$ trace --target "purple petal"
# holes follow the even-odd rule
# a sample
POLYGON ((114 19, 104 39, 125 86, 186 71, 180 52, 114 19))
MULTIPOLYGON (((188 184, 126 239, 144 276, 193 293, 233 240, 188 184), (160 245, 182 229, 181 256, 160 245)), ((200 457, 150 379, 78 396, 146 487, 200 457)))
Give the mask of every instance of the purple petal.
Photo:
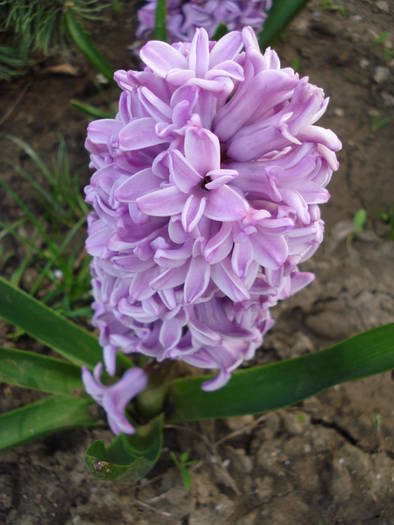
POLYGON ((162 217, 173 215, 182 211, 186 199, 186 195, 178 190, 175 186, 168 186, 168 187, 149 193, 137 199, 138 208, 144 213, 148 215, 162 217))
POLYGON ((226 370, 222 369, 220 369, 216 376, 214 378, 204 382, 201 387, 203 391, 209 392, 217 390, 223 387, 229 380, 231 376, 231 373, 226 370))
POLYGON ((176 68, 181 69, 187 69, 187 63, 185 57, 178 51, 175 48, 164 42, 158 41, 150 41, 140 50, 140 59, 151 69, 161 77, 165 77, 169 71, 176 68))
POLYGON ((185 157, 198 173, 204 176, 210 171, 220 168, 220 146, 218 138, 211 132, 203 128, 191 127, 186 131, 185 138, 185 157))
POLYGON ((263 235, 255 234, 252 240, 254 251, 255 260, 263 267, 271 269, 276 269, 283 265, 288 255, 288 246, 282 235, 263 235))
POLYGON ((185 193, 189 193, 192 188, 198 184, 202 184, 201 183, 203 179, 201 175, 189 164, 181 153, 177 150, 173 150, 170 154, 170 173, 176 185, 181 191, 185 193))
POLYGON ((297 134, 297 138, 302 141, 311 142, 315 142, 327 147, 331 150, 336 152, 342 149, 342 144, 334 132, 329 129, 323 128, 319 126, 307 125, 302 128, 297 134))
POLYGON ((203 28, 197 28, 191 44, 189 59, 189 68, 195 71, 196 76, 203 78, 208 69, 210 56, 209 51, 209 41, 207 31, 203 28))
POLYGON ((233 240, 231 234, 232 230, 232 226, 228 223, 223 223, 220 228, 219 232, 211 238, 209 240, 205 247, 204 255, 207 261, 211 264, 215 264, 219 262, 225 258, 230 252, 233 246, 233 240))
POLYGON ((242 38, 242 34, 238 31, 233 31, 228 33, 218 40, 211 51, 210 56, 210 67, 212 68, 221 63, 228 60, 233 60, 238 54, 242 48, 243 44, 242 38))
POLYGON ((221 291, 234 302, 237 302, 249 299, 249 293, 240 279, 234 273, 229 262, 226 260, 213 266, 211 274, 212 274, 212 279, 221 291))
POLYGON ((204 213, 206 206, 206 198, 200 198, 191 194, 187 199, 182 212, 182 224, 186 232, 190 232, 197 226, 201 219, 204 213))
MULTIPOLYGON (((84 366, 82 369, 82 380, 86 391, 96 402, 101 405, 104 391, 104 387, 101 382, 97 382, 96 378, 92 375, 88 368, 84 366)), ((102 369, 102 364, 98 363, 95 368, 95 374, 101 377, 102 369)))
POLYGON ((207 178, 212 179, 210 183, 204 185, 207 190, 213 190, 218 188, 230 182, 238 176, 238 171, 231 169, 216 169, 218 170, 213 170, 207 173, 207 178))
POLYGON ((119 186, 115 192, 115 198, 120 202, 134 202, 141 196, 147 193, 151 192, 159 186, 160 180, 153 175, 151 168, 147 168, 135 174, 119 186))
POLYGON ((162 346, 167 350, 169 350, 177 346, 181 338, 182 334, 182 325, 177 318, 171 318, 164 321, 160 330, 159 340, 162 346))
POLYGON ((206 262, 202 256, 191 258, 189 269, 186 277, 184 291, 184 299, 186 304, 191 304, 201 297, 207 288, 210 280, 210 265, 206 262))
POLYGON ((177 268, 171 268, 165 271, 157 277, 150 282, 150 286, 156 290, 163 290, 176 287, 184 283, 186 277, 187 271, 187 265, 177 268))
POLYGON ((124 127, 119 133, 119 146, 122 151, 134 151, 164 143, 167 141, 157 136, 155 129, 156 122, 152 118, 148 117, 134 120, 124 127))
POLYGON ((238 193, 229 186, 224 185, 219 188, 211 191, 207 193, 207 204, 205 214, 209 219, 220 221, 235 221, 244 217, 248 210, 249 206, 246 200, 238 193))
POLYGON ((254 252, 252 244, 250 240, 246 235, 239 240, 234 243, 234 247, 232 255, 232 267, 234 271, 240 278, 244 278, 248 273, 249 268, 252 262, 253 262, 254 252))
POLYGON ((112 431, 116 434, 123 433, 132 434, 136 431, 125 416, 125 409, 128 402, 146 388, 147 382, 147 377, 144 371, 140 368, 131 368, 126 371, 120 381, 106 389, 103 400, 103 407, 107 414, 109 424, 112 431))

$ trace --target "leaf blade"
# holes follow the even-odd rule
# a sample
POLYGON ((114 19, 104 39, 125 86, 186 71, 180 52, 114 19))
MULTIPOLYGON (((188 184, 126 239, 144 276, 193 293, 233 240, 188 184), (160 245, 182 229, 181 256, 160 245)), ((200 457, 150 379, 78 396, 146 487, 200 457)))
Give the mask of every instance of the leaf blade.
POLYGON ((308 0, 275 0, 272 7, 269 12, 267 19, 264 24, 263 29, 259 37, 260 48, 263 50, 278 36, 297 14, 306 4, 308 0))
POLYGON ((97 441, 92 444, 86 452, 86 462, 90 471, 95 477, 105 480, 112 480, 134 482, 144 477, 153 467, 161 455, 162 443, 163 415, 160 415, 143 427, 139 427, 136 434, 129 436, 122 434, 116 437, 112 443, 106 448, 103 441, 97 441))
POLYGON ((98 341, 94 335, 64 318, 54 311, 21 290, 10 285, 4 278, 0 276, 0 317, 12 324, 17 326, 48 346, 78 366, 86 365, 92 368, 101 358, 101 351, 98 341))
POLYGON ((166 23, 167 19, 167 9, 166 0, 158 0, 155 13, 155 20, 154 37, 159 40, 167 42, 167 27, 166 23))
POLYGON ((38 438, 51 433, 78 427, 91 427, 97 424, 90 414, 88 410, 91 400, 71 397, 59 396, 50 396, 39 401, 5 413, 0 415, 0 450, 4 450, 11 447, 21 445, 38 438))
POLYGON ((38 390, 52 394, 63 395, 71 395, 77 393, 78 390, 83 388, 80 368, 70 363, 29 351, 6 348, 0 348, 0 382, 2 382, 21 387, 38 390))
POLYGON ((170 387, 170 406, 174 406, 169 418, 170 422, 185 421, 261 413, 296 403, 329 387, 340 383, 365 377, 394 368, 394 322, 358 335, 324 350, 296 358, 235 372, 229 383, 222 389, 212 392, 203 392, 200 385, 211 376, 180 379, 173 381, 170 387))

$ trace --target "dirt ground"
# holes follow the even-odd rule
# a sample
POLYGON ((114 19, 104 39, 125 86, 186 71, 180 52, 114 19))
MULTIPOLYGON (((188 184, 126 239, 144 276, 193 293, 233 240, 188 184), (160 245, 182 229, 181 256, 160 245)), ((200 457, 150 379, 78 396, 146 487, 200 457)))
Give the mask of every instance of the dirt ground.
MULTIPOLYGON (((149 477, 136 486, 104 483, 91 478, 84 463, 84 451, 95 438, 112 439, 109 431, 78 431, 59 434, 0 455, 0 522, 9 525, 61 525, 156 524, 195 525, 226 524, 247 525, 268 524, 273 525, 394 524, 393 382, 390 373, 377 377, 337 387, 293 407, 259 417, 246 417, 166 429, 164 454, 149 477), (193 461, 191 492, 185 490, 181 477, 168 452, 188 452, 193 461)), ((276 46, 285 65, 299 60, 298 70, 324 89, 332 100, 323 124, 335 130, 342 140, 341 167, 330 186, 332 198, 323 211, 327 226, 324 247, 303 267, 316 273, 316 283, 273 311, 277 321, 256 361, 263 362, 314 351, 361 331, 393 320, 393 284, 394 253, 392 241, 385 240, 388 230, 378 217, 382 211, 389 211, 393 201, 391 125, 372 131, 380 116, 393 116, 392 59, 387 59, 383 45, 374 42, 384 32, 391 32, 393 4, 389 1, 341 0, 342 9, 333 9, 333 3, 313 0, 287 31, 282 41, 276 46), (347 244, 345 238, 349 222, 360 207, 367 209, 368 221, 361 238, 347 244)), ((1 132, 14 133, 33 145, 44 158, 55 151, 57 130, 63 133, 71 150, 73 166, 84 166, 88 158, 82 147, 87 119, 69 106, 71 97, 97 104, 116 99, 116 88, 104 88, 97 94, 94 74, 73 52, 67 59, 77 70, 77 76, 57 75, 42 69, 11 83, 0 84, 2 103, 1 132)), ((131 68, 134 60, 128 47, 133 42, 134 12, 132 6, 117 19, 96 30, 96 40, 116 67, 131 68)), ((31 392, 2 387, 0 399, 0 411, 34 400, 31 392)), ((19 154, 13 147, 2 142, 1 175, 23 192, 23 184, 5 163, 19 154)), ((2 195, 2 213, 9 219, 15 212, 2 195)), ((393 35, 389 33, 384 45, 390 50, 393 35)), ((87 182, 90 173, 85 169, 84 177, 87 182)))

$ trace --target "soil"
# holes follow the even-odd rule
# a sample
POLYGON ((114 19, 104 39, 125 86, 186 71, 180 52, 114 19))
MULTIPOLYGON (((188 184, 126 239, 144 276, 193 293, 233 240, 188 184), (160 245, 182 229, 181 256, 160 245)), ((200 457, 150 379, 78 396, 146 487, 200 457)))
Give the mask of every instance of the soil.
MULTIPOLYGON (((0 455, 0 522, 8 525, 169 524, 184 525, 237 524, 381 524, 389 525, 394 520, 393 387, 390 373, 333 388, 298 405, 266 415, 184 425, 166 429, 164 454, 151 474, 136 486, 104 483, 91 478, 84 463, 84 452, 94 438, 112 439, 109 431, 76 431, 59 434, 0 455), (192 490, 187 491, 168 451, 186 452, 195 462, 191 468, 192 490)), ((345 145, 340 155, 341 167, 330 186, 332 198, 323 211, 327 226, 324 246, 304 268, 316 272, 316 283, 276 309, 277 325, 267 337, 257 362, 289 357, 319 349, 364 330, 389 322, 393 317, 393 285, 394 254, 392 241, 387 240, 388 229, 379 219, 380 213, 389 211, 393 201, 391 167, 393 162, 390 125, 372 130, 379 117, 393 116, 392 61, 387 56, 392 46, 392 5, 387 1, 348 0, 335 3, 312 0, 276 46, 285 65, 299 61, 298 70, 324 89, 332 99, 323 124, 335 130, 345 145), (351 242, 346 241, 353 216, 362 207, 369 216, 363 232, 351 242), (383 45, 374 42, 384 32, 389 32, 383 45)), ((1 131, 17 135, 33 145, 44 159, 55 152, 57 131, 62 131, 70 148, 73 166, 85 166, 88 158, 82 147, 87 119, 68 105, 72 97, 105 106, 105 101, 116 100, 117 88, 102 86, 98 92, 95 74, 72 52, 57 61, 73 65, 78 76, 56 75, 48 70, 52 62, 23 78, 0 85, 3 112, 9 114, 0 119, 1 131)), ((132 43, 135 20, 133 2, 124 2, 123 14, 96 29, 96 40, 116 67, 133 67, 135 60, 128 46, 132 43)), ((26 189, 5 161, 24 162, 19 152, 2 140, 1 175, 20 191, 26 189)), ((35 399, 31 392, 2 387, 0 409, 7 410, 35 399)), ((8 219, 18 214, 3 195, 1 214, 8 219)), ((89 179, 88 169, 83 169, 84 183, 89 179)))

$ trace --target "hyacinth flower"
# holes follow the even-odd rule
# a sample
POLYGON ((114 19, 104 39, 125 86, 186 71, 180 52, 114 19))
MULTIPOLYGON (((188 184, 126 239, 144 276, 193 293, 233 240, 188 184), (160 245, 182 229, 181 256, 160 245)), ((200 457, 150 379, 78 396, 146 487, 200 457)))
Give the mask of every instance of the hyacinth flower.
POLYGON ((141 49, 140 56, 145 66, 142 71, 116 71, 115 79, 121 90, 118 113, 114 119, 96 120, 89 125, 86 143, 95 172, 86 191, 86 200, 93 208, 88 220, 87 250, 92 256, 92 280, 95 312, 93 323, 99 330, 107 373, 114 375, 116 350, 129 354, 143 354, 159 361, 173 358, 204 369, 218 370, 218 375, 202 385, 205 390, 214 390, 226 384, 233 370, 252 357, 273 324, 271 308, 313 281, 313 274, 299 270, 298 265, 312 256, 322 241, 324 229, 319 207, 330 198, 326 187, 338 165, 336 154, 342 147, 333 131, 315 125, 329 104, 323 91, 290 68, 282 68, 277 54, 271 48, 261 53, 252 28, 231 32, 216 42, 210 42, 207 30, 198 28, 191 42, 171 44, 151 40, 141 49))
POLYGON ((82 370, 82 378, 86 391, 99 405, 103 407, 107 415, 109 426, 114 434, 118 434, 122 432, 128 434, 133 434, 135 430, 126 417, 125 412, 126 405, 146 387, 147 383, 147 377, 144 371, 140 368, 131 368, 126 371, 121 379, 115 384, 108 386, 103 385, 101 381, 102 369, 102 364, 98 363, 95 368, 93 374, 84 366, 82 370))
MULTIPOLYGON (((191 41, 197 28, 202 27, 207 31, 209 37, 212 38, 220 24, 225 24, 230 31, 239 30, 244 26, 250 26, 257 32, 261 31, 268 12, 272 5, 272 0, 167 0, 167 31, 171 42, 182 41, 191 41)), ((155 14, 158 0, 149 0, 138 11, 139 26, 137 30, 137 36, 142 39, 152 34, 155 26, 155 14)))

